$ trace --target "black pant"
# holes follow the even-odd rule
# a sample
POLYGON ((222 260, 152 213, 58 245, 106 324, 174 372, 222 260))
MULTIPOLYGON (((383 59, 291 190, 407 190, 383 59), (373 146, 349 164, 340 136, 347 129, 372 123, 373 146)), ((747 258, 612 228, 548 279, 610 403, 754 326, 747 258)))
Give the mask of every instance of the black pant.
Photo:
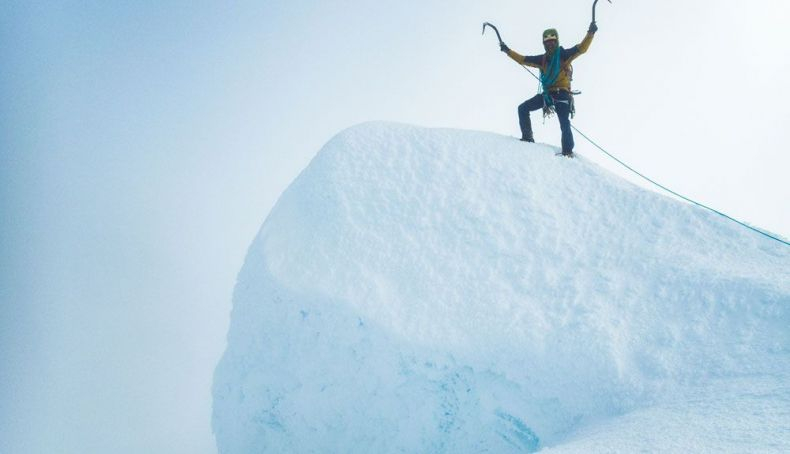
MULTIPOLYGON (((566 153, 572 152, 574 145, 574 141, 570 124, 571 96, 567 91, 560 91, 555 93, 551 93, 562 133, 562 151, 566 153)), ((533 136, 530 118, 530 112, 544 108, 544 102, 542 94, 539 94, 521 104, 518 108, 519 122, 522 135, 522 140, 532 140, 533 136)))

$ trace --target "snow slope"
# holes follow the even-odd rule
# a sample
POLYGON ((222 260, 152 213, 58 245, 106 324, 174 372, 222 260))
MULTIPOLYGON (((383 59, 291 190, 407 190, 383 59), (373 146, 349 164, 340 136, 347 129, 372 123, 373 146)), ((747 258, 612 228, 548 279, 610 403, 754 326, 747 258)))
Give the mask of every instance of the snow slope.
POLYGON ((790 249, 706 211, 632 185, 589 162, 555 157, 555 149, 481 132, 421 128, 397 124, 368 123, 343 131, 328 143, 278 201, 252 245, 237 281, 227 349, 215 373, 213 425, 220 453, 353 452, 585 452, 790 451, 790 249))

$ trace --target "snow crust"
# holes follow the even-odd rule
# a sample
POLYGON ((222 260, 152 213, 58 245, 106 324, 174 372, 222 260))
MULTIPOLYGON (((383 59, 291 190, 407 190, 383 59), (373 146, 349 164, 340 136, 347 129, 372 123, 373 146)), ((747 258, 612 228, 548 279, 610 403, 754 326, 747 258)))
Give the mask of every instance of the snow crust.
POLYGON ((423 128, 391 123, 368 123, 345 130, 330 141, 284 193, 253 242, 236 284, 227 349, 215 372, 213 425, 220 453, 523 452, 757 452, 790 452, 790 249, 706 211, 638 187, 581 158, 571 160, 554 156, 557 149, 484 132, 423 128))

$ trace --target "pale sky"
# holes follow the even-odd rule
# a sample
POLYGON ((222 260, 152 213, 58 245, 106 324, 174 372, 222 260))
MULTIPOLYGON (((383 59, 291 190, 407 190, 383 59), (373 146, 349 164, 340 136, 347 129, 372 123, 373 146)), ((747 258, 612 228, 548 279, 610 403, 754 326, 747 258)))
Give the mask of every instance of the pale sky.
MULTIPOLYGON (((275 200, 329 138, 342 129, 363 121, 388 120, 426 126, 482 130, 518 136, 516 106, 536 93, 537 82, 499 51, 494 34, 480 35, 483 21, 496 23, 509 47, 523 54, 540 54, 542 30, 558 27, 562 45, 569 47, 582 40, 590 20, 590 1, 364 1, 116 2, 86 1, 36 2, 11 0, 0 5, 0 208, 3 214, 0 223, 0 452, 215 453, 210 427, 212 372, 224 348, 234 282, 250 243, 275 200)), ((754 225, 790 237, 790 189, 786 182, 789 159, 790 92, 784 89, 790 68, 790 6, 780 1, 665 0, 658 2, 598 2, 598 33, 588 53, 575 61, 574 88, 582 90, 573 124, 630 165, 675 190, 754 225)), ((557 119, 533 120, 537 141, 559 144, 557 119)), ((617 167, 577 135, 577 153, 619 173, 617 167)))

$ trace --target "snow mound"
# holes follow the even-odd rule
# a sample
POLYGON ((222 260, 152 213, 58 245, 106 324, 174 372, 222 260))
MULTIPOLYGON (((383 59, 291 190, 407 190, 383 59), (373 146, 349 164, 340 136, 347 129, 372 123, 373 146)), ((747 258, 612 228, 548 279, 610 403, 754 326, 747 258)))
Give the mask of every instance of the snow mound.
POLYGON ((743 451, 745 445, 766 450, 790 448, 790 389, 790 249, 704 210, 637 187, 581 158, 572 160, 554 156, 556 149, 483 132, 423 128, 387 123, 368 123, 348 129, 331 140, 281 197, 251 247, 237 283, 226 351, 215 373, 213 425, 220 453, 350 452, 532 452, 546 448, 560 452, 587 452, 603 445, 612 450, 707 449, 743 451), (658 421, 687 437, 652 433, 658 421))

